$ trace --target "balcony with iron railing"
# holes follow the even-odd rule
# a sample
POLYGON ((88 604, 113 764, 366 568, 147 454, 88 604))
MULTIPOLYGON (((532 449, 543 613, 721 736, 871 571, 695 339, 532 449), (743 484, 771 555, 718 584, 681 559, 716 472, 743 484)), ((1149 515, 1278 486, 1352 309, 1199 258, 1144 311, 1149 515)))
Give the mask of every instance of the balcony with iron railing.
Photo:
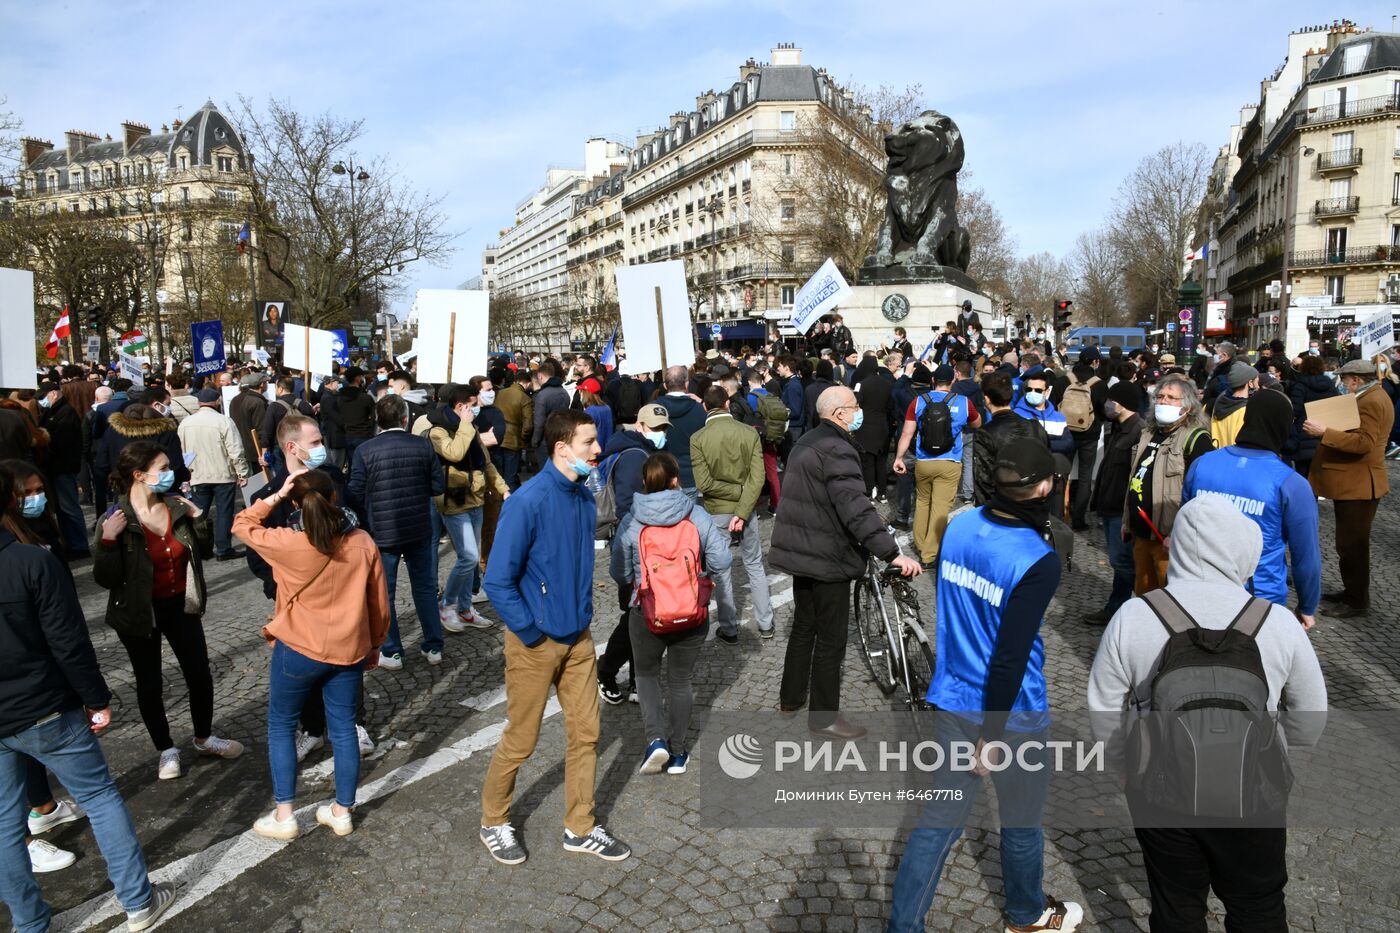
POLYGON ((1321 173, 1331 171, 1354 169, 1361 165, 1363 152, 1362 148, 1349 148, 1342 150, 1325 151, 1318 154, 1317 159, 1317 170, 1321 173))
POLYGON ((1300 125, 1311 125, 1396 112, 1400 112, 1400 95, 1392 94, 1327 105, 1310 109, 1299 114, 1300 125))
POLYGON ((1320 199, 1316 200, 1313 213, 1315 218, 1347 216, 1356 214, 1359 210, 1359 196, 1348 196, 1320 199))
POLYGON ((666 175, 630 193, 624 195, 621 206, 625 209, 702 171, 757 145, 777 143, 793 144, 793 134, 779 131, 751 131, 717 148, 714 152, 689 162, 666 175))
POLYGON ((1317 250, 1296 251, 1289 254, 1289 269, 1317 268, 1326 266, 1400 262, 1400 245, 1376 245, 1347 248, 1342 250, 1325 249, 1317 250))

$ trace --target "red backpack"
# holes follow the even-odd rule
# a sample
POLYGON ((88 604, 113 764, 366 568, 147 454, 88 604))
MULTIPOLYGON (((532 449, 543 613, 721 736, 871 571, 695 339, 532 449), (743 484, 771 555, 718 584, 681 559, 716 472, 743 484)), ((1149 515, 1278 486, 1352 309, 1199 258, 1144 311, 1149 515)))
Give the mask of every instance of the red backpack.
POLYGON ((638 599, 650 632, 661 634, 690 630, 706 623, 713 582, 701 573, 701 545, 698 528, 687 518, 672 526, 644 526, 639 536, 640 574, 638 582, 638 599))

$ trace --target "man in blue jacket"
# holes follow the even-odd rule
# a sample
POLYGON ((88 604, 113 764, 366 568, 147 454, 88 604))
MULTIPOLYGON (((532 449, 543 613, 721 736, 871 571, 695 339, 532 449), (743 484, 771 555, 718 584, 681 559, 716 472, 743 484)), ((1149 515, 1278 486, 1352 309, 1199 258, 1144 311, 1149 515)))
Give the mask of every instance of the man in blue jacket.
POLYGON ((1049 380, 1044 368, 1038 368, 1034 373, 1029 372, 1022 377, 1023 393, 1013 410, 1018 416, 1039 421, 1046 430, 1051 451, 1069 459, 1075 452, 1074 435, 1069 431, 1066 418, 1049 399, 1049 380))
POLYGON ((483 785, 481 839, 497 862, 514 866, 528 858, 509 819, 517 771, 535 749, 551 686, 564 712, 567 743, 564 780, 566 808, 563 848, 613 861, 625 860, 632 852, 595 821, 594 804, 599 728, 599 701, 595 646, 591 633, 596 505, 584 482, 600 455, 594 421, 583 411, 565 410, 552 413, 543 427, 543 442, 552 455, 538 473, 503 504, 483 587, 507 628, 504 650, 508 722, 497 745, 483 785))
POLYGON ((381 649, 379 667, 395 672, 404 666, 394 596, 400 559, 407 565, 412 596, 424 636, 419 649, 429 665, 441 664, 444 641, 437 600, 437 554, 434 533, 432 499, 446 491, 446 474, 429 439, 408 434, 410 412, 407 402, 399 395, 384 395, 374 406, 380 434, 355 447, 347 490, 347 499, 378 546, 384 565, 390 605, 391 623, 389 635, 381 649))
POLYGON ((1263 551, 1252 579, 1247 585, 1252 595, 1287 607, 1289 590, 1289 563, 1284 550, 1291 556, 1292 574, 1298 597, 1296 613, 1306 629, 1311 629, 1321 593, 1321 563, 1318 503, 1308 482, 1279 457, 1292 425, 1293 411, 1290 400, 1277 391, 1258 391, 1247 403, 1242 425, 1234 445, 1209 452, 1191 464, 1183 486, 1182 504, 1204 494, 1222 496, 1260 527, 1263 537, 1263 551))

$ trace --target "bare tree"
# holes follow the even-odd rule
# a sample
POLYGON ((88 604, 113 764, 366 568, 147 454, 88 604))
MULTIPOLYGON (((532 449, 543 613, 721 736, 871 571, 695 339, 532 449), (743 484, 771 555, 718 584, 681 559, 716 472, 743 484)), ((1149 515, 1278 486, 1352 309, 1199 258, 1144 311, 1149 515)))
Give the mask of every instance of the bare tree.
POLYGON ((604 261, 583 265, 571 270, 566 291, 566 300, 570 312, 572 337, 576 337, 586 346, 601 347, 620 321, 614 273, 615 265, 604 261))
POLYGON ((1143 159, 1120 187, 1109 223, 1115 248, 1123 258, 1124 277, 1133 306, 1151 314, 1156 328, 1163 327, 1163 314, 1171 308, 1182 278, 1183 254, 1192 247, 1189 241, 1206 186, 1212 156, 1203 144, 1175 143, 1143 159))
POLYGON ((1123 258, 1111 231, 1103 228, 1079 235, 1071 264, 1074 276, 1074 296, 1082 322, 1091 322, 1099 326, 1120 326, 1127 323, 1130 316, 1125 302, 1123 258))
POLYGON ((1069 264, 1047 252, 1041 252, 1019 260, 1012 271, 1009 284, 1009 298, 1013 307, 1013 318, 1021 319, 1029 315, 1033 325, 1050 322, 1053 318, 1053 303, 1060 298, 1072 298, 1073 277, 1069 264))
POLYGON ((971 252, 967 273, 978 282, 984 292, 995 297, 1010 295, 1010 282, 1017 262, 1015 238, 1007 230, 1000 213, 982 188, 965 184, 970 174, 965 170, 960 176, 957 210, 959 222, 967 228, 971 242, 971 252))
POLYGON ((419 260, 438 265, 452 254, 454 236, 446 232, 447 220, 440 212, 441 198, 416 192, 382 156, 357 163, 355 148, 363 135, 363 120, 343 120, 328 114, 308 118, 288 103, 271 98, 262 111, 246 98, 240 100, 239 116, 243 138, 253 155, 252 218, 259 240, 257 258, 269 274, 280 282, 306 322, 316 326, 351 318, 362 293, 419 260))

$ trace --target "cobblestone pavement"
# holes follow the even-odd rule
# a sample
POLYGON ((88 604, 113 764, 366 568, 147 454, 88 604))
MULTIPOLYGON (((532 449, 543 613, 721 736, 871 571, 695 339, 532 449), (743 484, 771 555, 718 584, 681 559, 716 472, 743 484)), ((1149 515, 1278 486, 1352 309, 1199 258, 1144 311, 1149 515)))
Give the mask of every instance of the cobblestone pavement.
MULTIPOLYGON (((635 774, 642 743, 640 718, 633 704, 602 708, 598 800, 600 818, 635 850, 633 859, 614 864, 564 853, 559 845, 563 810, 563 721, 557 714, 546 718, 537 752, 521 771, 514 816, 532 857, 518 868, 497 865, 476 838, 482 778, 504 718, 500 629, 450 635, 443 665, 429 668, 413 648, 417 627, 404 581, 398 604, 409 653, 402 672, 373 671, 366 679, 367 722, 380 748, 363 769, 355 833, 342 839, 315 825, 309 809, 300 814, 306 835, 287 845, 251 837, 251 821, 272 806, 264 737, 267 649, 258 633, 269 606, 242 562, 209 564, 210 611, 205 621, 217 690, 215 731, 244 741, 249 751, 239 761, 196 760, 191 751, 184 685, 167 651, 167 693, 173 729, 186 751, 186 776, 158 782, 155 755, 137 714, 128 661, 116 638, 101 622, 104 599, 85 564, 76 572, 99 659, 116 695, 117 724, 102 741, 157 878, 180 884, 179 912, 161 925, 172 931, 255 929, 267 931, 577 929, 880 930, 903 843, 898 830, 717 830, 705 828, 698 802, 714 760, 715 735, 698 735, 691 771, 682 777, 635 774)), ((1400 832, 1336 830, 1291 833, 1289 907, 1293 930, 1400 930, 1400 832)), ((1400 506, 1392 495, 1382 505, 1372 546, 1377 608, 1368 621, 1320 620, 1314 635, 1336 709, 1400 709, 1400 644, 1395 615, 1400 506)), ((1085 904, 1089 930, 1146 930, 1147 900, 1140 855, 1130 831, 1046 831, 1046 891, 1085 904)), ((1066 577, 1044 627, 1053 705, 1080 709, 1099 630, 1078 621, 1106 598, 1108 574, 1101 530, 1078 535, 1075 570, 1066 577)), ((728 710, 773 710, 792 604, 790 579, 773 576, 779 638, 764 642, 748 623, 736 648, 711 640, 696 671, 697 706, 728 710)), ((1001 930, 1001 896, 995 833, 971 831, 960 842, 939 888, 930 930, 1001 930)), ((80 854, 75 867, 40 879, 63 929, 122 930, 99 853, 85 822, 55 829, 49 839, 80 854)), ((869 682, 853 638, 846 662, 844 705, 851 714, 890 707, 869 682)), ((309 808, 331 796, 329 749, 310 756, 302 770, 299 805, 309 808)), ((600 643, 614 625, 615 593, 600 557, 595 595, 600 643)), ((1326 590, 1338 588, 1330 508, 1322 505, 1326 590)), ((919 583, 926 608, 933 605, 926 581, 919 583)), ((736 566, 737 590, 746 596, 742 569, 736 566)))

